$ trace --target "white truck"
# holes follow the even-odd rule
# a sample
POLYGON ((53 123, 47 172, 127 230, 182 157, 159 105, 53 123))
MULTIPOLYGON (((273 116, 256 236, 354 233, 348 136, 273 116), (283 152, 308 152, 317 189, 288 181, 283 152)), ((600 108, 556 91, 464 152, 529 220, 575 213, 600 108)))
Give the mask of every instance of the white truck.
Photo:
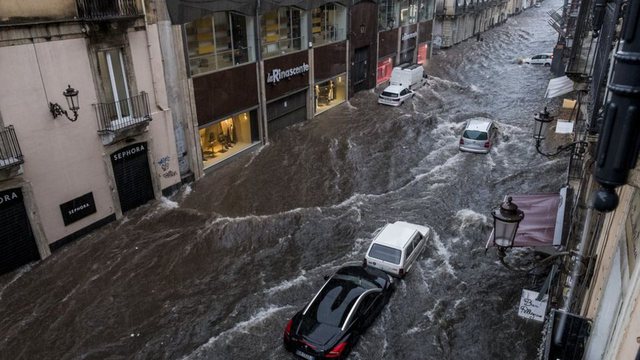
POLYGON ((390 85, 395 85, 410 89, 411 90, 415 90, 419 88, 425 84, 427 76, 422 65, 418 64, 404 64, 393 68, 390 80, 390 85))

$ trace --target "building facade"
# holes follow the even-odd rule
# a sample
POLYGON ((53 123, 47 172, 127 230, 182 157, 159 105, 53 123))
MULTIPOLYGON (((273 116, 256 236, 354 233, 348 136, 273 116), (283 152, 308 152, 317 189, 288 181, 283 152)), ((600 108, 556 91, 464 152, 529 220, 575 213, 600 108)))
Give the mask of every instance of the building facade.
POLYGON ((185 59, 184 66, 177 64, 177 71, 165 68, 165 73, 176 73, 180 79, 175 83, 187 82, 191 107, 190 115, 183 118, 193 146, 189 152, 196 177, 203 176, 205 169, 210 169, 240 153, 265 144, 274 133, 285 127, 313 117, 346 101, 357 91, 370 89, 388 80, 393 66, 407 62, 425 63, 429 60, 434 9, 433 0, 337 1, 302 0, 287 2, 286 6, 276 1, 202 2, 198 6, 177 0, 167 0, 166 6, 173 25, 173 39, 177 39, 174 56, 185 59))
POLYGON ((533 5, 534 0, 436 0, 435 10, 436 14, 434 28, 434 41, 437 46, 444 48, 452 46, 472 37, 476 36, 492 27, 502 23, 507 20, 508 17, 519 13, 523 10, 533 5))
MULTIPOLYGON (((546 299, 541 305, 543 325, 539 359, 640 359, 640 301, 640 169, 638 165, 640 146, 640 129, 638 118, 640 79, 640 3, 623 0, 566 1, 564 6, 551 14, 550 24, 559 32, 551 71, 560 77, 551 80, 547 92, 547 97, 564 96, 563 105, 548 120, 549 129, 570 125, 571 138, 560 138, 559 143, 547 146, 543 141, 538 151, 549 157, 568 156, 566 183, 569 189, 565 217, 563 235, 553 255, 544 260, 549 272, 536 300, 546 299), (546 149, 561 144, 558 151, 549 153, 546 149)), ((548 118, 539 114, 535 118, 548 118)))
POLYGON ((4 85, 0 93, 0 271, 6 272, 31 261, 47 257, 51 251, 99 226, 121 217, 128 211, 175 189, 181 182, 171 111, 167 104, 157 26, 152 17, 146 15, 144 2, 132 0, 105 2, 94 0, 60 0, 43 3, 30 0, 9 0, 0 2, 0 79, 4 85))

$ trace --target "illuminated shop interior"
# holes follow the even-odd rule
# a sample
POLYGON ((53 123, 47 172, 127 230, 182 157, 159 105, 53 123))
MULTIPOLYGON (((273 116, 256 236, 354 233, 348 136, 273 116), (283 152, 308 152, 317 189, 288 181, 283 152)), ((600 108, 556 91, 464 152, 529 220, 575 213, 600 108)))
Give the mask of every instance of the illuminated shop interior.
POLYGON ((392 72, 393 68, 393 58, 389 57, 391 58, 388 58, 378 62, 376 78, 377 79, 376 83, 379 84, 389 80, 391 77, 392 72))
POLYGON ((318 113, 329 109, 345 101, 346 99, 346 77, 344 74, 326 81, 317 83, 315 86, 315 112, 318 113))
POLYGON ((202 152, 202 156, 205 168, 209 167, 240 152, 258 142, 258 136, 256 128, 257 121, 255 111, 250 112, 245 112, 204 126, 199 129, 199 136, 202 152))

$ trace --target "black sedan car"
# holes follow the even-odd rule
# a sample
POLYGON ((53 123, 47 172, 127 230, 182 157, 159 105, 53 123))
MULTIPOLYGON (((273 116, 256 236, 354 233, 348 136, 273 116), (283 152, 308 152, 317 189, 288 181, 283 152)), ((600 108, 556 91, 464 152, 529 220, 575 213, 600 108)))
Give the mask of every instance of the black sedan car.
POLYGON ((388 301, 394 289, 393 280, 389 275, 380 270, 373 268, 357 265, 342 267, 332 275, 307 306, 292 317, 284 328, 284 344, 285 348, 300 357, 308 360, 330 358, 345 358, 356 343, 359 337, 374 320, 388 301))

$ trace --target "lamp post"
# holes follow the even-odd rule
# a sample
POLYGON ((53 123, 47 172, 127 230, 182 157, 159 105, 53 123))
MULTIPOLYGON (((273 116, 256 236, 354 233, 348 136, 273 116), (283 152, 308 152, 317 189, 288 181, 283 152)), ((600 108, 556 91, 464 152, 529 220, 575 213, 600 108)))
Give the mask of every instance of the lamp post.
POLYGON ((68 85, 68 88, 62 93, 66 100, 69 110, 73 112, 74 116, 73 118, 69 117, 67 111, 63 109, 58 103, 49 103, 49 109, 54 119, 61 115, 65 115, 69 120, 73 122, 77 120, 78 116, 79 105, 78 100, 78 95, 79 91, 75 89, 68 85))
POLYGON ((498 247, 499 251, 503 253, 505 249, 512 247, 519 224, 524 217, 524 213, 520 210, 516 204, 512 202, 512 197, 507 197, 507 200, 491 212, 494 222, 493 239, 493 244, 498 247))
POLYGON ((547 153, 541 150, 541 144, 544 139, 549 123, 554 120, 545 107, 542 113, 534 113, 534 128, 533 137, 536 141, 536 149, 538 153, 546 157, 552 157, 557 155, 566 150, 572 150, 576 147, 578 152, 583 154, 588 143, 584 141, 577 141, 564 145, 558 146, 555 152, 547 153))
POLYGON ((538 146, 541 141, 544 140, 546 132, 548 125, 553 119, 547 110, 546 106, 543 111, 543 112, 534 114, 534 131, 533 136, 536 141, 538 146))

